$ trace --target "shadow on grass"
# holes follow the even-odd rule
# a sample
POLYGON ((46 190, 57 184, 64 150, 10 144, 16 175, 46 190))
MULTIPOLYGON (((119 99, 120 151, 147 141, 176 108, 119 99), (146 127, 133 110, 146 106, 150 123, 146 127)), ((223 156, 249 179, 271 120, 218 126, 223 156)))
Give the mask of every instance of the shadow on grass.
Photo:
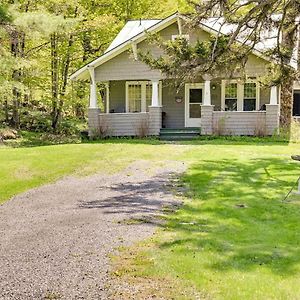
POLYGON ((230 271, 234 270, 247 271, 263 268, 284 276, 292 275, 299 271, 300 259, 300 200, 293 203, 287 204, 282 202, 285 195, 297 179, 300 173, 300 168, 299 164, 278 158, 254 159, 237 161, 233 159, 217 161, 204 161, 193 166, 188 174, 183 177, 183 181, 189 186, 188 198, 192 198, 178 212, 170 217, 167 226, 168 230, 176 233, 176 239, 160 244, 161 250, 179 254, 184 253, 184 257, 194 258, 196 254, 199 259, 194 262, 199 264, 199 269, 207 268, 213 271, 230 271))

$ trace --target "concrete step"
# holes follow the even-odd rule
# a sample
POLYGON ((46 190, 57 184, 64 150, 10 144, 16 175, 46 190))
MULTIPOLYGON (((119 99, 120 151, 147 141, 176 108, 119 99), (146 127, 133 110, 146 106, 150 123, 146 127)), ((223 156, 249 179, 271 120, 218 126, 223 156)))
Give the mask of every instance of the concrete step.
POLYGON ((189 140, 193 140, 198 138, 198 135, 188 136, 184 136, 180 135, 182 136, 174 135, 169 135, 165 136, 160 136, 160 140, 165 141, 174 141, 189 140))
POLYGON ((199 134, 200 132, 200 128, 185 128, 173 129, 167 128, 163 128, 159 131, 162 133, 173 133, 177 134, 182 133, 192 133, 199 134))
POLYGON ((160 139, 163 140, 175 141, 176 140, 191 140, 197 138, 200 134, 200 128, 188 128, 176 129, 162 128, 160 131, 160 139))

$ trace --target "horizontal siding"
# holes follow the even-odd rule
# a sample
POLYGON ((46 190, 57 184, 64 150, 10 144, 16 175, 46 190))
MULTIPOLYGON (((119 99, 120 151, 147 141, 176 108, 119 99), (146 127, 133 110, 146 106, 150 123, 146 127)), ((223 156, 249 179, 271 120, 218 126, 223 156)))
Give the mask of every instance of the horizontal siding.
POLYGON ((185 115, 184 117, 185 109, 185 101, 184 88, 181 88, 177 94, 176 89, 172 81, 168 80, 163 82, 162 99, 163 111, 165 114, 164 120, 164 124, 166 128, 171 128, 175 129, 180 128, 184 128, 185 124, 185 115), (177 103, 175 100, 176 97, 180 97, 184 100, 180 103, 177 103))
MULTIPOLYGON (((101 65, 95 69, 96 79, 97 81, 120 80, 135 80, 163 78, 159 70, 151 70, 147 65, 142 62, 134 60, 130 46, 126 51, 118 55, 102 65, 101 65)), ((266 62, 262 59, 252 54, 251 54, 246 64, 246 72, 248 76, 257 76, 264 75, 266 71, 266 62)), ((183 28, 183 34, 187 32, 190 36, 190 42, 194 43, 198 40, 207 40, 210 35, 206 32, 199 28, 193 29, 183 28)), ((164 53, 155 45, 147 40, 145 40, 137 45, 139 50, 150 51, 155 56, 159 56, 164 53)), ((179 34, 177 22, 159 32, 160 37, 164 40, 170 40, 173 35, 179 34)), ((227 77, 224 73, 221 77, 227 77)))
POLYGON ((267 66, 267 62, 264 60, 252 54, 250 54, 245 68, 247 76, 251 77, 252 76, 254 77, 261 76, 265 75, 267 70, 266 68, 267 66))
POLYGON ((118 80, 122 80, 126 79, 133 80, 150 79, 161 78, 160 71, 155 70, 151 70, 147 65, 139 61, 135 61, 132 55, 129 51, 126 51, 95 69, 96 81, 101 82, 101 81, 118 80))
MULTIPOLYGON (((150 108, 148 113, 124 113, 102 114, 98 114, 98 118, 93 118, 94 123, 89 123, 90 127, 90 132, 95 131, 99 128, 101 128, 105 131, 107 136, 140 136, 142 131, 147 135, 158 135, 161 128, 161 108, 157 107, 150 108)), ((90 113, 96 114, 94 111, 90 113)))
POLYGON ((120 113, 122 113, 126 111, 126 82, 124 81, 114 81, 110 82, 110 98, 109 96, 110 103, 109 107, 111 112, 120 113))
POLYGON ((213 114, 213 127, 214 131, 223 131, 223 134, 228 135, 253 135, 259 129, 265 131, 266 127, 266 112, 218 112, 214 111, 213 114))
POLYGON ((108 126, 108 136, 134 136, 138 135, 139 127, 142 126, 143 122, 149 122, 149 113, 125 113, 123 114, 100 114, 100 123, 102 122, 103 126, 108 126))
MULTIPOLYGON (((142 62, 134 60, 133 55, 130 48, 128 50, 120 54, 114 58, 95 69, 96 81, 101 82, 101 81, 118 80, 148 80, 153 79, 162 78, 160 71, 156 70, 151 70, 149 66, 142 62)), ((164 53, 155 45, 151 44, 147 41, 143 41, 138 45, 138 49, 142 51, 151 51, 152 55, 158 56, 164 53)), ((161 37, 166 40, 169 40, 173 34, 178 34, 177 24, 173 24, 166 28, 160 32, 161 37)))

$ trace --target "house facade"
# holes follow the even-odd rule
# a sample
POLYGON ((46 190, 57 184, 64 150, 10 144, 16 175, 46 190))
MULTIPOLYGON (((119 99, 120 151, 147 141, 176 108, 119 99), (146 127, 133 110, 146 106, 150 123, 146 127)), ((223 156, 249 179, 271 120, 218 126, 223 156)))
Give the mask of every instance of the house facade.
MULTIPOLYGON (((268 60, 260 51, 254 51, 249 57, 246 67, 247 80, 242 80, 238 77, 229 79, 221 76, 215 78, 205 75, 190 82, 183 83, 182 88, 178 90, 174 87, 173 80, 164 76, 159 70, 153 70, 147 65, 138 59, 138 51, 150 51, 155 57, 162 54, 161 50, 149 42, 147 33, 157 33, 164 40, 173 40, 179 37, 187 38, 190 43, 194 43, 198 40, 207 40, 211 34, 216 34, 217 30, 214 25, 206 24, 192 31, 185 28, 185 20, 180 14, 176 13, 162 20, 147 20, 129 21, 102 56, 80 69, 71 76, 72 80, 90 80, 89 135, 99 134, 113 136, 159 135, 161 128, 179 129, 184 128, 201 128, 201 134, 206 135, 218 134, 225 135, 254 135, 263 133, 269 135, 276 133, 279 127, 280 98, 279 93, 280 87, 274 86, 267 88, 259 85, 258 78, 265 74, 268 60), (105 88, 101 98, 98 88, 98 83, 102 83, 105 88)), ((300 85, 295 84, 295 92, 294 115, 300 116, 300 85)))

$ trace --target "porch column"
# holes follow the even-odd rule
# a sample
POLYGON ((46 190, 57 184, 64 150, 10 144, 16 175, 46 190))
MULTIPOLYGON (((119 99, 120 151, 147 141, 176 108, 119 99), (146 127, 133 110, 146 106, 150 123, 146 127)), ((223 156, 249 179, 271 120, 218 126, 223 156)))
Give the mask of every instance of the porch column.
POLYGON ((95 69, 93 67, 89 67, 88 70, 89 70, 91 82, 90 87, 90 99, 89 108, 98 108, 97 99, 97 89, 95 77, 95 69))
POLYGON ((152 101, 151 106, 153 107, 157 107, 161 106, 159 104, 159 80, 157 79, 153 80, 152 81, 152 101))
POLYGON ((210 85, 211 81, 209 80, 205 80, 204 91, 204 98, 203 105, 211 105, 211 94, 210 85))
POLYGON ((277 86, 273 86, 271 87, 270 98, 270 104, 274 105, 278 104, 277 101, 277 86))
POLYGON ((106 84, 105 82, 106 97, 106 113, 108 114, 110 110, 110 93, 109 82, 107 82, 106 84))
POLYGON ((214 107, 211 103, 211 92, 210 87, 212 76, 208 75, 210 74, 206 74, 202 76, 205 82, 204 85, 204 94, 203 103, 201 106, 201 134, 204 135, 212 135, 213 133, 213 119, 214 107))
POLYGON ((271 87, 270 98, 270 103, 266 105, 266 133, 269 135, 278 134, 279 132, 279 125, 280 111, 278 101, 278 90, 277 86, 273 86, 271 87))
POLYGON ((100 109, 98 108, 97 99, 97 89, 95 77, 95 72, 93 67, 89 67, 88 70, 89 70, 91 82, 90 87, 90 94, 88 114, 88 119, 89 137, 92 138, 98 135, 100 127, 100 118, 99 120, 100 109))

